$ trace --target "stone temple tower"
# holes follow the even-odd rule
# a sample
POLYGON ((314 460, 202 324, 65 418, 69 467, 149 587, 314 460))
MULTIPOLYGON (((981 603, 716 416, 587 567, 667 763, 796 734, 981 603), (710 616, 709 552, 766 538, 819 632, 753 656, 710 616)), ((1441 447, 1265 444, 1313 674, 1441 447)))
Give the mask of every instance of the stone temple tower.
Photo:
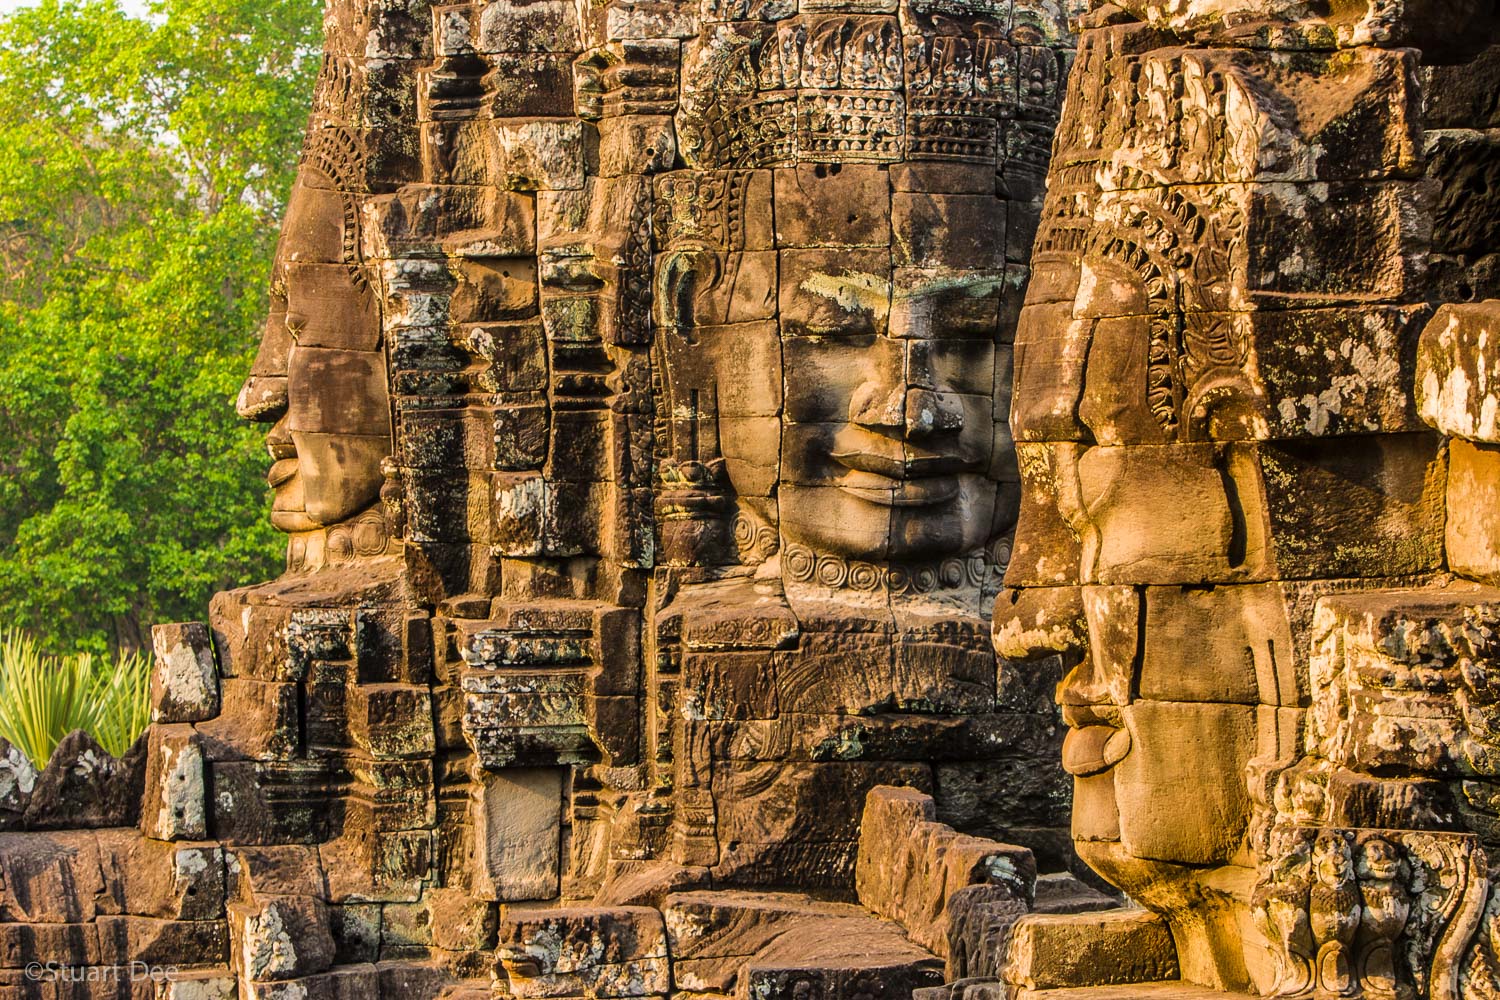
POLYGON ((1204 1000, 1221 995, 1421 1000, 1500 999, 1498 672, 1500 668, 1500 16, 1490 0, 332 0, 322 73, 278 249, 262 346, 236 406, 266 426, 273 522, 288 535, 284 575, 214 597, 205 622, 158 625, 151 730, 119 761, 75 733, 43 771, 0 752, 0 996, 180 1000, 908 1000, 1204 1000))

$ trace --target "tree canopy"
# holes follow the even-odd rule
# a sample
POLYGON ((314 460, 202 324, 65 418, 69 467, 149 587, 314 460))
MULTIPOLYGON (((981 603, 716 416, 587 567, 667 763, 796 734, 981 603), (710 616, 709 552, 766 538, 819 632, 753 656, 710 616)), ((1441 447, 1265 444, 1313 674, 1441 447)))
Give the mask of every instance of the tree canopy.
POLYGON ((201 617, 212 591, 274 575, 282 544, 268 522, 262 431, 237 420, 231 403, 255 350, 279 216, 291 186, 319 56, 321 6, 304 0, 156 0, 145 17, 132 17, 114 0, 43 0, 0 20, 0 370, 0 624, 24 627, 56 651, 139 647, 154 622, 201 617))

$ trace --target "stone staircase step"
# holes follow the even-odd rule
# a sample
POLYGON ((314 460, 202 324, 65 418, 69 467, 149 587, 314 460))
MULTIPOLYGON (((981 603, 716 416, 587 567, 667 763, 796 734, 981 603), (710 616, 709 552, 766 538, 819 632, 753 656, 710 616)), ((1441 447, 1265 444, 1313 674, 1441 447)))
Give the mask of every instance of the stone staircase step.
POLYGON ((1034 912, 1060 914, 1094 912, 1118 908, 1120 901, 1086 884, 1071 874, 1066 872, 1041 875, 1036 879, 1034 912))
POLYGON ((232 971, 225 966, 204 969, 180 971, 170 976, 167 981, 156 984, 153 1000, 237 1000, 238 994, 236 979, 232 971))
POLYGON ((662 913, 650 907, 563 907, 553 908, 506 906, 501 911, 496 971, 508 981, 509 992, 516 998, 573 997, 613 998, 665 995, 671 983, 662 913))
POLYGON ((1036 990, 1022 990, 1016 994, 1014 1000, 1249 1000, 1245 995, 1229 993, 1175 980, 1143 983, 1036 990))
POLYGON ((744 986, 737 996, 759 1000, 797 1000, 810 995, 829 1000, 905 1000, 917 989, 942 983, 943 961, 908 940, 894 925, 868 918, 821 918, 802 925, 796 933, 783 935, 745 963, 744 986))
POLYGON ((941 982, 942 962, 930 952, 911 942, 898 925, 875 917, 858 905, 824 901, 796 893, 769 893, 724 890, 680 893, 669 896, 663 908, 677 989, 724 995, 756 996, 759 1000, 791 995, 806 984, 816 984, 825 999, 863 990, 873 997, 905 997, 912 988, 941 982))
POLYGON ((1117 984, 1161 983, 1179 976, 1176 949, 1165 921, 1158 915, 1140 908, 1119 908, 1097 912, 1062 914, 1030 914, 1017 921, 1010 934, 1003 974, 1007 984, 1032 991, 1060 990, 1111 981, 1117 984))

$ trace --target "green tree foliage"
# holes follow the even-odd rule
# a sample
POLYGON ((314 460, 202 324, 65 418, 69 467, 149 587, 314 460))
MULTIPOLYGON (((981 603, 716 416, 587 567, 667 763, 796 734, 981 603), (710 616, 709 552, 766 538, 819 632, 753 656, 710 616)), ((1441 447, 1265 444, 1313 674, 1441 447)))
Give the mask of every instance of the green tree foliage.
POLYGON ((306 0, 156 0, 146 17, 131 17, 113 0, 45 0, 0 19, 0 625, 24 627, 54 650, 138 648, 154 622, 199 617, 212 591, 273 575, 280 545, 266 520, 266 466, 260 431, 237 421, 231 403, 254 352, 279 215, 291 185, 319 55, 320 5, 306 0))

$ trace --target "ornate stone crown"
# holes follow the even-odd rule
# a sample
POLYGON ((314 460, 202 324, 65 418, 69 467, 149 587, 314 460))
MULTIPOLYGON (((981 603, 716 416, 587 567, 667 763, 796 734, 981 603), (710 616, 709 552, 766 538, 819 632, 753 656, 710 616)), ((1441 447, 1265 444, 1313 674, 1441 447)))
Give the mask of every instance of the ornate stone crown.
POLYGON ((952 16, 911 8, 895 13, 803 13, 773 22, 722 23, 708 26, 686 60, 682 107, 677 120, 680 148, 690 167, 705 168, 777 166, 795 162, 890 162, 931 159, 1001 165, 1010 147, 1026 148, 1032 132, 1049 132, 1064 70, 1040 23, 1024 19, 1010 28, 988 15, 952 16))

